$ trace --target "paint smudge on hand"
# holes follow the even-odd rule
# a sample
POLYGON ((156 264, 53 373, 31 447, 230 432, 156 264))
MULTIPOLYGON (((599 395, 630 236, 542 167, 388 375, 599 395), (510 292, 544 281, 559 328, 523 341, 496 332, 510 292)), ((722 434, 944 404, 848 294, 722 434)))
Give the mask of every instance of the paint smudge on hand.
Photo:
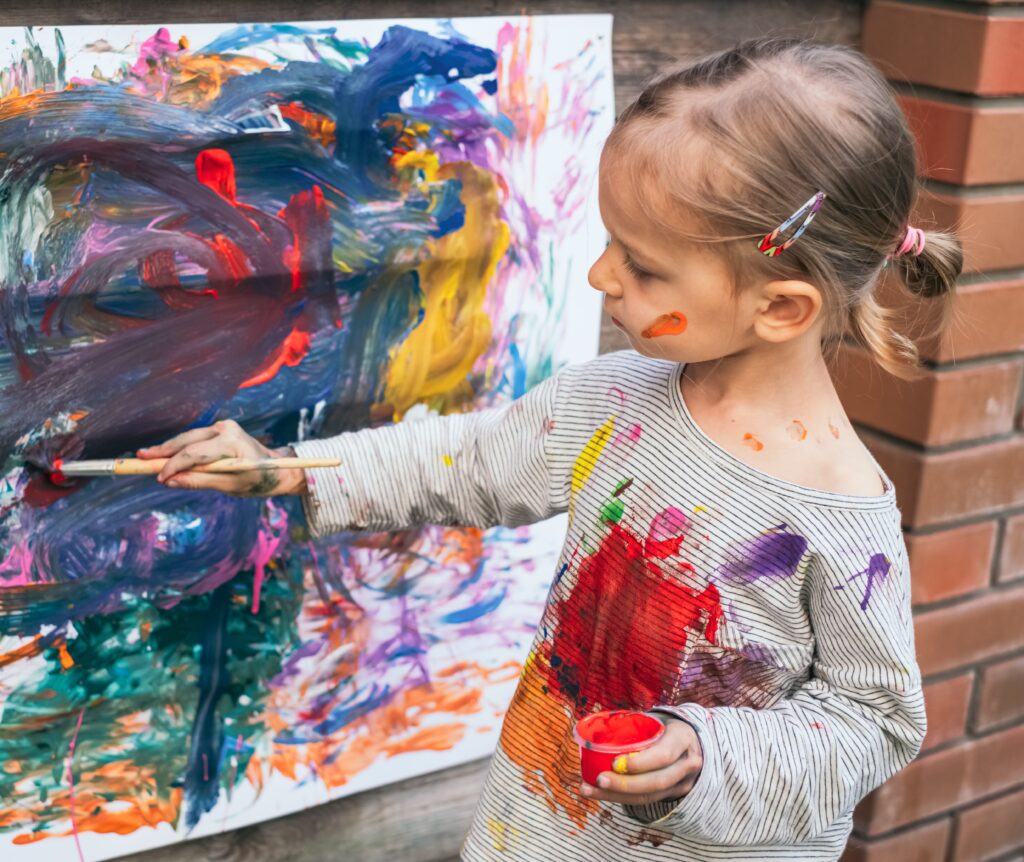
POLYGON ((677 335, 683 333, 687 327, 688 322, 686 317, 680 311, 675 311, 660 315, 649 327, 642 331, 642 337, 647 338, 653 338, 671 335, 677 335))
POLYGON ((806 428, 800 420, 794 419, 787 428, 788 433, 791 438, 796 441, 801 442, 807 439, 808 433, 806 428))
POLYGON ((751 448, 754 452, 761 452, 764 448, 764 444, 753 434, 748 432, 744 434, 743 438, 744 444, 751 448))

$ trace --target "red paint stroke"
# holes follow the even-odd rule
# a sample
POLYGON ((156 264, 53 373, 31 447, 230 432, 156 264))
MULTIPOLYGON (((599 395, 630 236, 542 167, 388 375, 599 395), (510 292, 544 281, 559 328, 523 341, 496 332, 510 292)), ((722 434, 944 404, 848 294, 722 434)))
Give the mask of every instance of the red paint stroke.
POLYGON ((692 565, 684 561, 666 562, 678 552, 683 536, 654 535, 642 539, 621 524, 613 524, 596 552, 579 563, 577 584, 568 597, 552 606, 548 628, 555 630, 546 669, 547 685, 573 703, 578 714, 598 708, 648 709, 670 695, 679 677, 690 635, 697 634, 714 645, 722 612, 718 588, 710 582, 700 592, 687 586, 679 575, 693 571, 692 565))
POLYGON ((280 370, 284 366, 295 367, 304 359, 310 349, 310 338, 309 333, 294 328, 281 345, 275 355, 266 366, 241 384, 239 388, 243 389, 264 383, 272 379, 280 370))
POLYGON ((234 204, 236 203, 236 180, 234 163, 229 153, 222 149, 205 149, 198 154, 195 161, 196 172, 198 180, 234 204))
POLYGON ((688 323, 687 318, 680 311, 674 311, 669 313, 660 315, 653 324, 642 332, 642 336, 646 338, 651 338, 669 335, 678 335, 685 331, 688 323))
POLYGON ((756 452, 761 452, 764 448, 764 444, 754 435, 748 432, 744 434, 743 438, 744 444, 748 446, 756 452))
POLYGON ((80 712, 69 747, 69 753, 67 761, 67 777, 69 785, 69 815, 75 842, 80 862, 86 862, 81 846, 74 806, 74 792, 73 763, 75 747, 84 716, 84 707, 80 712))

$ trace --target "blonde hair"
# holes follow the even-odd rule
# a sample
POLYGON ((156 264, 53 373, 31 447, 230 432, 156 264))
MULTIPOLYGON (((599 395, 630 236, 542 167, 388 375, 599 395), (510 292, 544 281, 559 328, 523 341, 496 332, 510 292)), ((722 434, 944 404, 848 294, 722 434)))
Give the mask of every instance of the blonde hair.
POLYGON ((895 313, 880 304, 875 295, 880 274, 889 266, 909 292, 939 303, 942 321, 947 318, 962 260, 961 242, 951 233, 928 230, 921 254, 894 256, 905 237, 917 186, 913 139, 888 83, 860 53, 848 48, 805 41, 758 38, 671 72, 648 86, 621 115, 607 143, 603 159, 626 156, 642 206, 663 228, 689 240, 711 243, 728 262, 737 284, 751 278, 800 278, 813 284, 824 294, 825 348, 834 348, 847 333, 868 349, 880 365, 900 377, 912 377, 920 365, 914 341, 897 330, 895 313), (776 258, 758 254, 757 242, 820 189, 828 197, 802 237, 776 258), (680 230, 683 221, 696 230, 680 230))

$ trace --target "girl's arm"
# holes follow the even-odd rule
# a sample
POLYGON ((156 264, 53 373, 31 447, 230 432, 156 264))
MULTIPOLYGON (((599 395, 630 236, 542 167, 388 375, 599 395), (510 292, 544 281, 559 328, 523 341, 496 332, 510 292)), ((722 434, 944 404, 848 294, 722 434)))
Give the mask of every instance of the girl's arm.
POLYGON ((499 524, 514 526, 535 522, 567 509, 568 501, 568 471, 552 453, 551 440, 557 433, 556 411, 566 381, 575 371, 570 369, 535 386, 530 392, 506 406, 478 412, 435 417, 295 444, 292 448, 299 457, 338 457, 343 461, 340 467, 307 470, 304 506, 311 531, 317 536, 344 530, 395 530, 426 523, 487 527, 499 524))
POLYGON ((798 844, 812 840, 849 814, 866 794, 911 762, 920 748, 926 728, 919 670, 915 659, 909 597, 909 580, 900 546, 890 559, 881 554, 852 555, 843 559, 813 558, 808 578, 809 612, 818 645, 811 678, 791 696, 768 709, 718 707, 707 709, 695 704, 657 707, 693 725, 703 746, 703 769, 691 792, 682 800, 627 808, 635 818, 688 837, 720 845, 798 844))

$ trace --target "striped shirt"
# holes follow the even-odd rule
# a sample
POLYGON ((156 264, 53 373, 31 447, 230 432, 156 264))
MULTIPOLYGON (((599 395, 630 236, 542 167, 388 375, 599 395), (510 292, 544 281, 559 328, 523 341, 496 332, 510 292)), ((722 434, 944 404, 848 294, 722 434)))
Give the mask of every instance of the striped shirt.
POLYGON ((740 461, 705 436, 689 414, 680 390, 681 366, 622 351, 564 370, 509 405, 477 413, 438 417, 296 445, 299 456, 342 456, 344 483, 329 470, 310 472, 306 509, 313 531, 404 528, 415 524, 522 525, 568 510, 570 523, 541 622, 508 712, 474 821, 461 853, 468 862, 547 860, 836 860, 847 841, 855 803, 913 759, 925 733, 925 714, 913 639, 907 558, 891 481, 880 497, 845 496, 788 483, 740 461), (574 720, 603 707, 665 711, 692 724, 701 741, 705 765, 692 791, 680 801, 633 807, 594 801, 580 795, 579 752, 571 732, 574 720))

